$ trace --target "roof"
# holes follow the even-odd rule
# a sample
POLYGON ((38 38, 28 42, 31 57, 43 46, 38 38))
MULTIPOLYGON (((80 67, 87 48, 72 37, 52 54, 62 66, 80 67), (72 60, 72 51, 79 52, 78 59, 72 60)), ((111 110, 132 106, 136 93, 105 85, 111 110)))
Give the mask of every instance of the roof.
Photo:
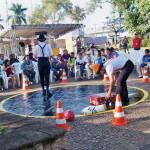
POLYGON ((30 38, 35 35, 35 32, 47 31, 47 35, 51 35, 53 37, 58 38, 60 36, 72 31, 83 27, 83 24, 42 24, 38 25, 11 25, 13 26, 9 29, 5 31, 1 34, 0 33, 0 37, 5 38, 10 38, 10 36, 11 28, 16 30, 16 37, 30 38))

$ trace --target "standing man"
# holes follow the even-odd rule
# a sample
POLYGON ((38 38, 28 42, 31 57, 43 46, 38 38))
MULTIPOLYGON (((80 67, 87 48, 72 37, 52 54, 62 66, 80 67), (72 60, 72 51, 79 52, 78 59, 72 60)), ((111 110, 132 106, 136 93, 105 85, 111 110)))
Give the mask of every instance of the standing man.
POLYGON ((125 54, 126 53, 126 49, 129 54, 128 45, 129 41, 128 40, 126 36, 125 36, 122 42, 122 43, 124 50, 125 54))
POLYGON ((113 90, 116 80, 116 72, 120 70, 122 70, 122 71, 117 79, 116 93, 120 95, 123 103, 123 105, 125 105, 129 104, 129 101, 127 88, 127 84, 126 82, 129 76, 133 70, 134 68, 134 63, 133 65, 132 61, 126 59, 126 58, 119 56, 115 58, 113 58, 111 59, 106 62, 105 65, 101 64, 96 64, 94 67, 95 72, 98 74, 104 75, 107 71, 107 73, 109 76, 110 81, 110 85, 108 93, 106 97, 106 100, 110 100, 111 98, 111 94, 113 90))
POLYGON ((36 46, 34 52, 34 56, 37 56, 38 58, 38 66, 40 78, 42 88, 43 92, 43 96, 44 95, 46 94, 49 97, 53 96, 52 95, 49 89, 49 80, 50 70, 50 66, 49 57, 50 59, 53 55, 53 52, 50 46, 48 45, 44 42, 46 39, 43 34, 38 36, 40 37, 37 40, 40 42, 39 45, 36 46), (44 85, 46 82, 46 89, 45 91, 44 85))
POLYGON ((140 50, 142 40, 136 35, 138 34, 135 34, 135 38, 133 40, 133 44, 134 50, 140 50))

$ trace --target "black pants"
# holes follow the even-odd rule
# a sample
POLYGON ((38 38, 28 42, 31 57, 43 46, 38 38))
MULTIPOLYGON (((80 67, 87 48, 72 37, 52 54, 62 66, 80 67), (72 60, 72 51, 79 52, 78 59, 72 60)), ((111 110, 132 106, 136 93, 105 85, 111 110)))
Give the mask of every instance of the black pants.
POLYGON ((120 73, 118 79, 117 77, 117 82, 116 93, 120 95, 122 102, 129 102, 127 87, 127 83, 126 82, 129 76, 133 70, 134 68, 134 63, 133 65, 132 61, 128 60, 123 68, 122 72, 120 73))
POLYGON ((50 63, 48 58, 44 57, 40 57, 39 59, 38 57, 38 66, 40 78, 41 86, 44 86, 46 82, 46 86, 49 86, 49 82, 50 68, 50 63))
POLYGON ((140 48, 134 48, 134 50, 140 50, 140 48))

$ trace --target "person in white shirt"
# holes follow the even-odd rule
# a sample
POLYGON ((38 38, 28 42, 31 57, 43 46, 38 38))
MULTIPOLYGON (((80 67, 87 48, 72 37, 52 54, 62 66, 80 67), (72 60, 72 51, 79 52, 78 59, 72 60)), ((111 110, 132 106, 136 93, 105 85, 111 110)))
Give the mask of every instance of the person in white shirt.
POLYGON ((91 55, 97 58, 98 52, 98 50, 97 52, 94 46, 91 46, 90 53, 91 51, 91 55))
POLYGON ((93 59, 94 56, 91 56, 91 53, 89 51, 85 54, 87 54, 86 58, 88 62, 88 66, 90 71, 91 76, 93 72, 94 57, 93 59))
POLYGON ((4 59, 4 54, 1 54, 0 57, 0 65, 4 65, 5 60, 4 59))
POLYGON ((99 67, 94 67, 95 72, 98 74, 104 75, 107 71, 107 73, 109 76, 110 81, 110 85, 108 93, 106 97, 106 100, 110 100, 112 91, 116 81, 116 72, 120 70, 122 70, 117 79, 117 82, 116 93, 120 95, 123 103, 123 105, 127 105, 129 102, 127 87, 127 83, 126 82, 129 76, 133 70, 134 69, 134 65, 132 61, 126 59, 126 58, 119 56, 115 58, 113 58, 111 59, 106 62, 105 65, 101 64, 95 64, 99 67))
POLYGON ((50 70, 50 66, 49 57, 50 59, 53 55, 53 52, 50 46, 43 42, 46 40, 46 39, 42 33, 37 40, 40 42, 39 45, 36 46, 34 52, 33 51, 34 56, 37 56, 38 58, 38 66, 40 78, 42 88, 43 92, 43 96, 44 95, 46 94, 49 97, 53 96, 52 95, 49 89, 49 80, 50 70), (46 89, 45 91, 44 85, 46 82, 46 89))
POLYGON ((80 53, 79 52, 78 57, 76 61, 78 65, 80 68, 80 79, 78 80, 83 80, 83 76, 85 72, 85 66, 87 63, 87 59, 84 57, 82 57, 82 53, 80 53))

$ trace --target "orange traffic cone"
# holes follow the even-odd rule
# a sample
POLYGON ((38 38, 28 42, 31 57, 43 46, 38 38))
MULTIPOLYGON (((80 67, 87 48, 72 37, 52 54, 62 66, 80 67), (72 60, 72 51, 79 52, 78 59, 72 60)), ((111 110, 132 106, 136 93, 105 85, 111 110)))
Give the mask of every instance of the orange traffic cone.
POLYGON ((104 77, 103 81, 109 81, 109 77, 107 73, 107 71, 104 75, 104 77))
POLYGON ((149 80, 147 70, 147 66, 144 67, 144 72, 142 82, 144 83, 149 82, 149 80))
POLYGON ((68 131, 70 131, 71 128, 67 126, 66 120, 64 114, 62 106, 60 99, 57 103, 57 108, 56 121, 56 126, 61 127, 59 128, 64 128, 68 131))
POLYGON ((28 90, 29 89, 27 81, 27 78, 25 74, 23 77, 23 86, 22 90, 28 90))
POLYGON ((112 125, 119 126, 128 124, 128 122, 129 121, 125 120, 124 113, 122 106, 121 99, 119 94, 117 94, 115 106, 114 117, 114 119, 111 123, 112 125))
POLYGON ((60 83, 68 83, 67 77, 66 74, 65 69, 63 69, 62 82, 60 83))

